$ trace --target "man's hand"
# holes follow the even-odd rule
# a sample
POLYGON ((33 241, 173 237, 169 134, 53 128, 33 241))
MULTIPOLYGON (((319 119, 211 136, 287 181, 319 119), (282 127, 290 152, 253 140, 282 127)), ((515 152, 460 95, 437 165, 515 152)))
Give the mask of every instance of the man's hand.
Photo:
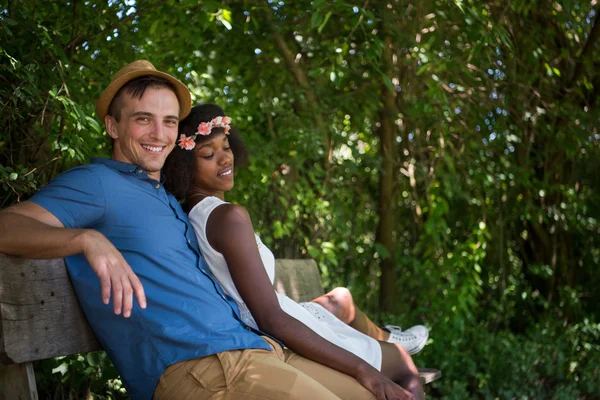
POLYGON ((414 400, 413 394, 409 392, 375 369, 370 366, 360 372, 355 378, 360 384, 373 393, 378 400, 414 400))
POLYGON ((104 235, 94 230, 85 230, 81 237, 83 248, 83 253, 92 268, 100 279, 102 295, 102 299, 105 305, 109 303, 112 291, 114 311, 117 315, 123 312, 123 316, 127 318, 131 315, 131 311, 133 307, 133 294, 135 293, 138 302, 141 308, 146 308, 146 299, 143 287, 140 281, 122 255, 104 235))
POLYGON ((0 211, 0 252, 30 258, 40 259, 61 258, 72 255, 83 253, 94 271, 100 278, 102 294, 102 299, 105 304, 109 304, 112 288, 114 310, 117 315, 123 312, 124 317, 130 317, 133 306, 133 295, 134 291, 141 308, 146 308, 146 297, 141 283, 121 254, 104 235, 94 230, 86 229, 67 229, 57 217, 39 205, 30 201, 25 201, 0 211))

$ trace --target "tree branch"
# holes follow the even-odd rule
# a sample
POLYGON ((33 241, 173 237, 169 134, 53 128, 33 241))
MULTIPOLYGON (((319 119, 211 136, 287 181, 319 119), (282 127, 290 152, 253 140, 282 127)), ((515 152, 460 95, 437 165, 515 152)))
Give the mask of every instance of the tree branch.
POLYGON ((294 77, 297 83, 304 89, 304 93, 309 103, 309 106, 314 114, 316 125, 322 136, 324 145, 325 159, 325 168, 328 170, 332 146, 331 140, 329 136, 329 132, 319 109, 319 100, 309 82, 306 72, 296 63, 295 58, 288 46, 286 42, 281 35, 276 29, 272 29, 274 40, 280 52, 283 57, 287 67, 294 77))
POLYGON ((64 51, 67 52, 71 48, 76 48, 83 43, 87 41, 89 42, 97 37, 113 31, 117 27, 131 21, 135 18, 143 15, 148 12, 165 4, 167 0, 161 0, 139 11, 117 21, 101 31, 93 35, 88 38, 78 35, 72 39, 70 43, 65 46, 64 51))
POLYGON ((593 25, 587 40, 578 58, 577 58, 575 67, 572 75, 568 82, 566 88, 571 89, 577 81, 581 78, 585 71, 585 64, 588 58, 592 56, 594 51, 595 44, 600 38, 600 24, 598 18, 599 11, 596 10, 594 21, 593 20, 593 25))

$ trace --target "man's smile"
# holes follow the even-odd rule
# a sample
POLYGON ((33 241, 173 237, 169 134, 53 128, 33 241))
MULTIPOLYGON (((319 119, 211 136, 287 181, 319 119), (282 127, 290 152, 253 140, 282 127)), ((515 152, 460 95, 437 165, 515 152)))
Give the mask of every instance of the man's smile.
POLYGON ((149 145, 143 144, 140 146, 149 152, 150 152, 154 154, 160 154, 166 147, 167 146, 163 146, 149 145))

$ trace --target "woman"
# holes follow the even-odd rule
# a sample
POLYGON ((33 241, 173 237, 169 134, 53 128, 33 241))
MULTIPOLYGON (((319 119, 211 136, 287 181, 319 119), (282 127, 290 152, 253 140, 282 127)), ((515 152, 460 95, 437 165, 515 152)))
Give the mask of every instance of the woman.
MULTIPOLYGON (((244 208, 224 202, 224 193, 233 189, 234 158, 239 166, 247 160, 247 155, 237 132, 231 129, 230 120, 217 105, 203 105, 194 107, 189 115, 179 126, 179 145, 168 158, 164 168, 165 186, 176 196, 184 200, 184 207, 195 230, 201 250, 213 274, 227 293, 237 301, 243 321, 249 326, 262 331, 278 339, 297 354, 345 373, 349 371, 348 362, 365 362, 399 384, 419 399, 424 397, 417 370, 407 350, 397 343, 381 342, 352 328, 331 314, 324 306, 340 314, 347 314, 347 322, 362 326, 376 335, 386 336, 348 300, 347 294, 339 289, 302 306, 285 296, 274 292, 272 285, 274 274, 274 256, 255 234, 248 213, 244 208), (347 351, 361 358, 350 356, 347 351)), ((403 337, 396 332, 389 337, 403 337)), ((408 332, 405 337, 417 335, 408 332)))

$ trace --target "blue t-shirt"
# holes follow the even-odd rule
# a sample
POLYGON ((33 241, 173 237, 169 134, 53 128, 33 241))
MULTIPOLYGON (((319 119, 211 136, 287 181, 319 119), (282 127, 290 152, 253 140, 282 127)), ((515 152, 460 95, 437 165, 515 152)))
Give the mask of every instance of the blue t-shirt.
POLYGON ((242 323, 236 303, 224 293, 211 275, 199 251, 195 235, 186 215, 175 198, 166 191, 161 183, 148 177, 144 170, 135 165, 104 159, 94 159, 91 164, 72 169, 59 176, 30 199, 54 215, 68 228, 92 228, 104 234, 122 254, 142 283, 147 297, 147 307, 144 311, 135 300, 131 318, 114 315, 112 301, 108 306, 102 303, 99 279, 82 254, 66 257, 65 261, 80 303, 90 324, 98 339, 120 373, 129 394, 133 399, 151 399, 159 378, 168 366, 181 361, 235 349, 254 348, 271 349, 260 336, 242 323))

